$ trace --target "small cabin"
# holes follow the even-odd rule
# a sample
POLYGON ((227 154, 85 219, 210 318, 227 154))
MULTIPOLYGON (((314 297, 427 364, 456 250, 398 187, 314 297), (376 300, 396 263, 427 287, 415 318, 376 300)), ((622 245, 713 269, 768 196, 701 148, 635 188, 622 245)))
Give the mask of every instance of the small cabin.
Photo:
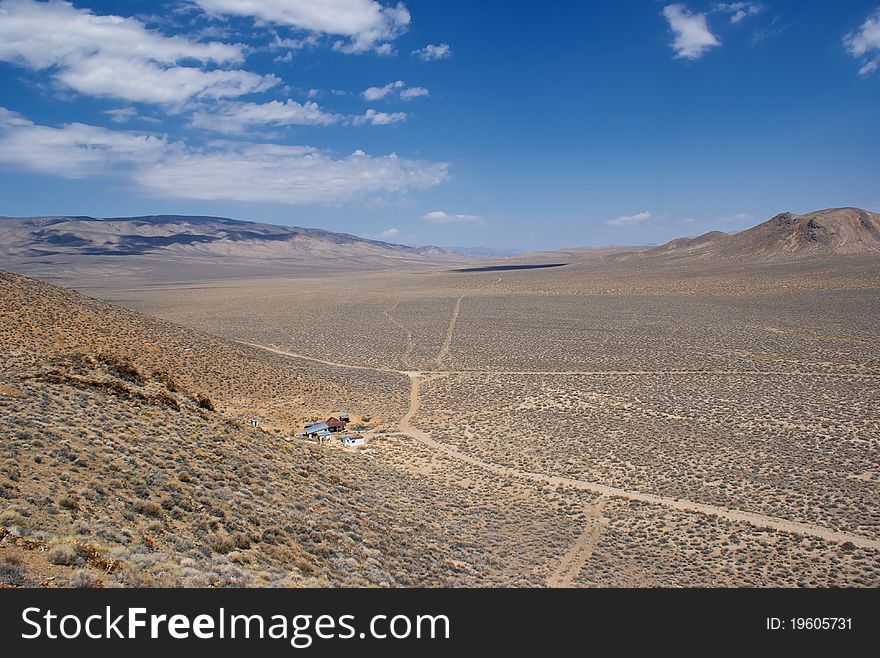
POLYGON ((350 422, 350 417, 349 413, 340 413, 339 418, 339 420, 346 423, 350 422))
POLYGON ((363 445, 365 444, 365 437, 362 435, 348 435, 341 437, 341 441, 344 446, 349 447, 353 447, 363 445))
POLYGON ((334 418, 336 417, 332 417, 324 423, 331 432, 340 432, 345 430, 346 422, 340 419, 334 418))
POLYGON ((308 437, 317 437, 320 432, 325 432, 329 433, 330 431, 328 424, 325 422, 315 423, 316 424, 307 425, 304 429, 304 434, 308 437))

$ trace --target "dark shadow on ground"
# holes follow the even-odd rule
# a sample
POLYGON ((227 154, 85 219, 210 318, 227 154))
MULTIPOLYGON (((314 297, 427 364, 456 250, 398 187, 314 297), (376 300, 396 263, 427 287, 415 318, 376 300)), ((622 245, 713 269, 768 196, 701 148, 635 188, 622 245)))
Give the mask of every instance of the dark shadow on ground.
POLYGON ((525 270, 560 267, 569 264, 567 263, 552 263, 548 264, 511 265, 488 266, 482 267, 475 267, 455 269, 451 270, 453 272, 483 272, 498 271, 525 270))

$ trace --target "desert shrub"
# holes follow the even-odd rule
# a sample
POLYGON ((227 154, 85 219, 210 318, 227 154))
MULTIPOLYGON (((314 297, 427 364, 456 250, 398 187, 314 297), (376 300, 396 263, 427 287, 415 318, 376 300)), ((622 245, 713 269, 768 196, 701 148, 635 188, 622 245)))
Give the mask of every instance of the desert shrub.
POLYGON ((72 495, 67 495, 58 500, 59 506, 65 509, 76 510, 80 507, 78 499, 72 495))
POLYGON ((68 586, 76 588, 95 588, 101 586, 101 581, 93 574, 87 570, 81 569, 68 579, 66 583, 68 586))
POLYGON ((206 395, 200 392, 196 397, 196 401, 200 407, 209 411, 215 411, 216 409, 211 399, 206 395))
POLYGON ((148 516, 157 517, 161 516, 162 509, 161 505, 155 501, 147 500, 136 500, 133 504, 135 511, 148 516))
POLYGON ((224 554, 229 552, 236 548, 236 543, 234 538, 227 534, 223 533, 209 535, 208 544, 215 552, 224 554))
POLYGON ((245 549, 250 548, 251 544, 251 539, 241 532, 234 533, 233 539, 237 548, 241 549, 245 549))
POLYGON ((5 526, 17 525, 22 527, 23 517, 17 510, 11 510, 11 509, 3 512, 0 516, 0 525, 5 526))
POLYGON ((32 585, 31 580, 24 569, 19 564, 12 564, 8 563, 0 564, 0 585, 19 587, 24 587, 32 585))
POLYGON ((153 374, 153 378, 163 384, 168 391, 175 392, 179 389, 176 382, 168 372, 163 370, 156 370, 153 374))
POLYGON ((145 382, 145 378, 138 368, 129 360, 112 355, 99 355, 98 357, 107 367, 110 373, 125 380, 141 385, 145 382))
POLYGON ((51 564, 66 566, 72 566, 80 563, 81 559, 74 547, 67 545, 58 545, 48 551, 47 558, 51 564))

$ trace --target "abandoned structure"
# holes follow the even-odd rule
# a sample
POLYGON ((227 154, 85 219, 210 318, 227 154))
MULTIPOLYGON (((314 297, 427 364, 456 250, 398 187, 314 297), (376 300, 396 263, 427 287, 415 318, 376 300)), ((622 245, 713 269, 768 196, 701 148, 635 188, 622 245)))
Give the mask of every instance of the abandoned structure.
POLYGON ((343 436, 340 440, 344 446, 351 447, 357 446, 365 444, 365 437, 359 434, 357 435, 347 435, 343 436))
POLYGON ((315 437, 322 438, 322 432, 324 437, 332 433, 345 431, 346 421, 332 417, 325 421, 306 425, 304 429, 304 434, 309 438, 315 437))

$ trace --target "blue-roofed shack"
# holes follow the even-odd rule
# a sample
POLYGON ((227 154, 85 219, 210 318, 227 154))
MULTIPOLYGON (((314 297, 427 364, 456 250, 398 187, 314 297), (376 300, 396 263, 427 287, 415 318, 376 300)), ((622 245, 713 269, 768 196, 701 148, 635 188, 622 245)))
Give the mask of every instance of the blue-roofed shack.
POLYGON ((320 433, 325 432, 329 433, 329 425, 325 422, 319 422, 305 427, 304 432, 307 437, 317 437, 320 433))

